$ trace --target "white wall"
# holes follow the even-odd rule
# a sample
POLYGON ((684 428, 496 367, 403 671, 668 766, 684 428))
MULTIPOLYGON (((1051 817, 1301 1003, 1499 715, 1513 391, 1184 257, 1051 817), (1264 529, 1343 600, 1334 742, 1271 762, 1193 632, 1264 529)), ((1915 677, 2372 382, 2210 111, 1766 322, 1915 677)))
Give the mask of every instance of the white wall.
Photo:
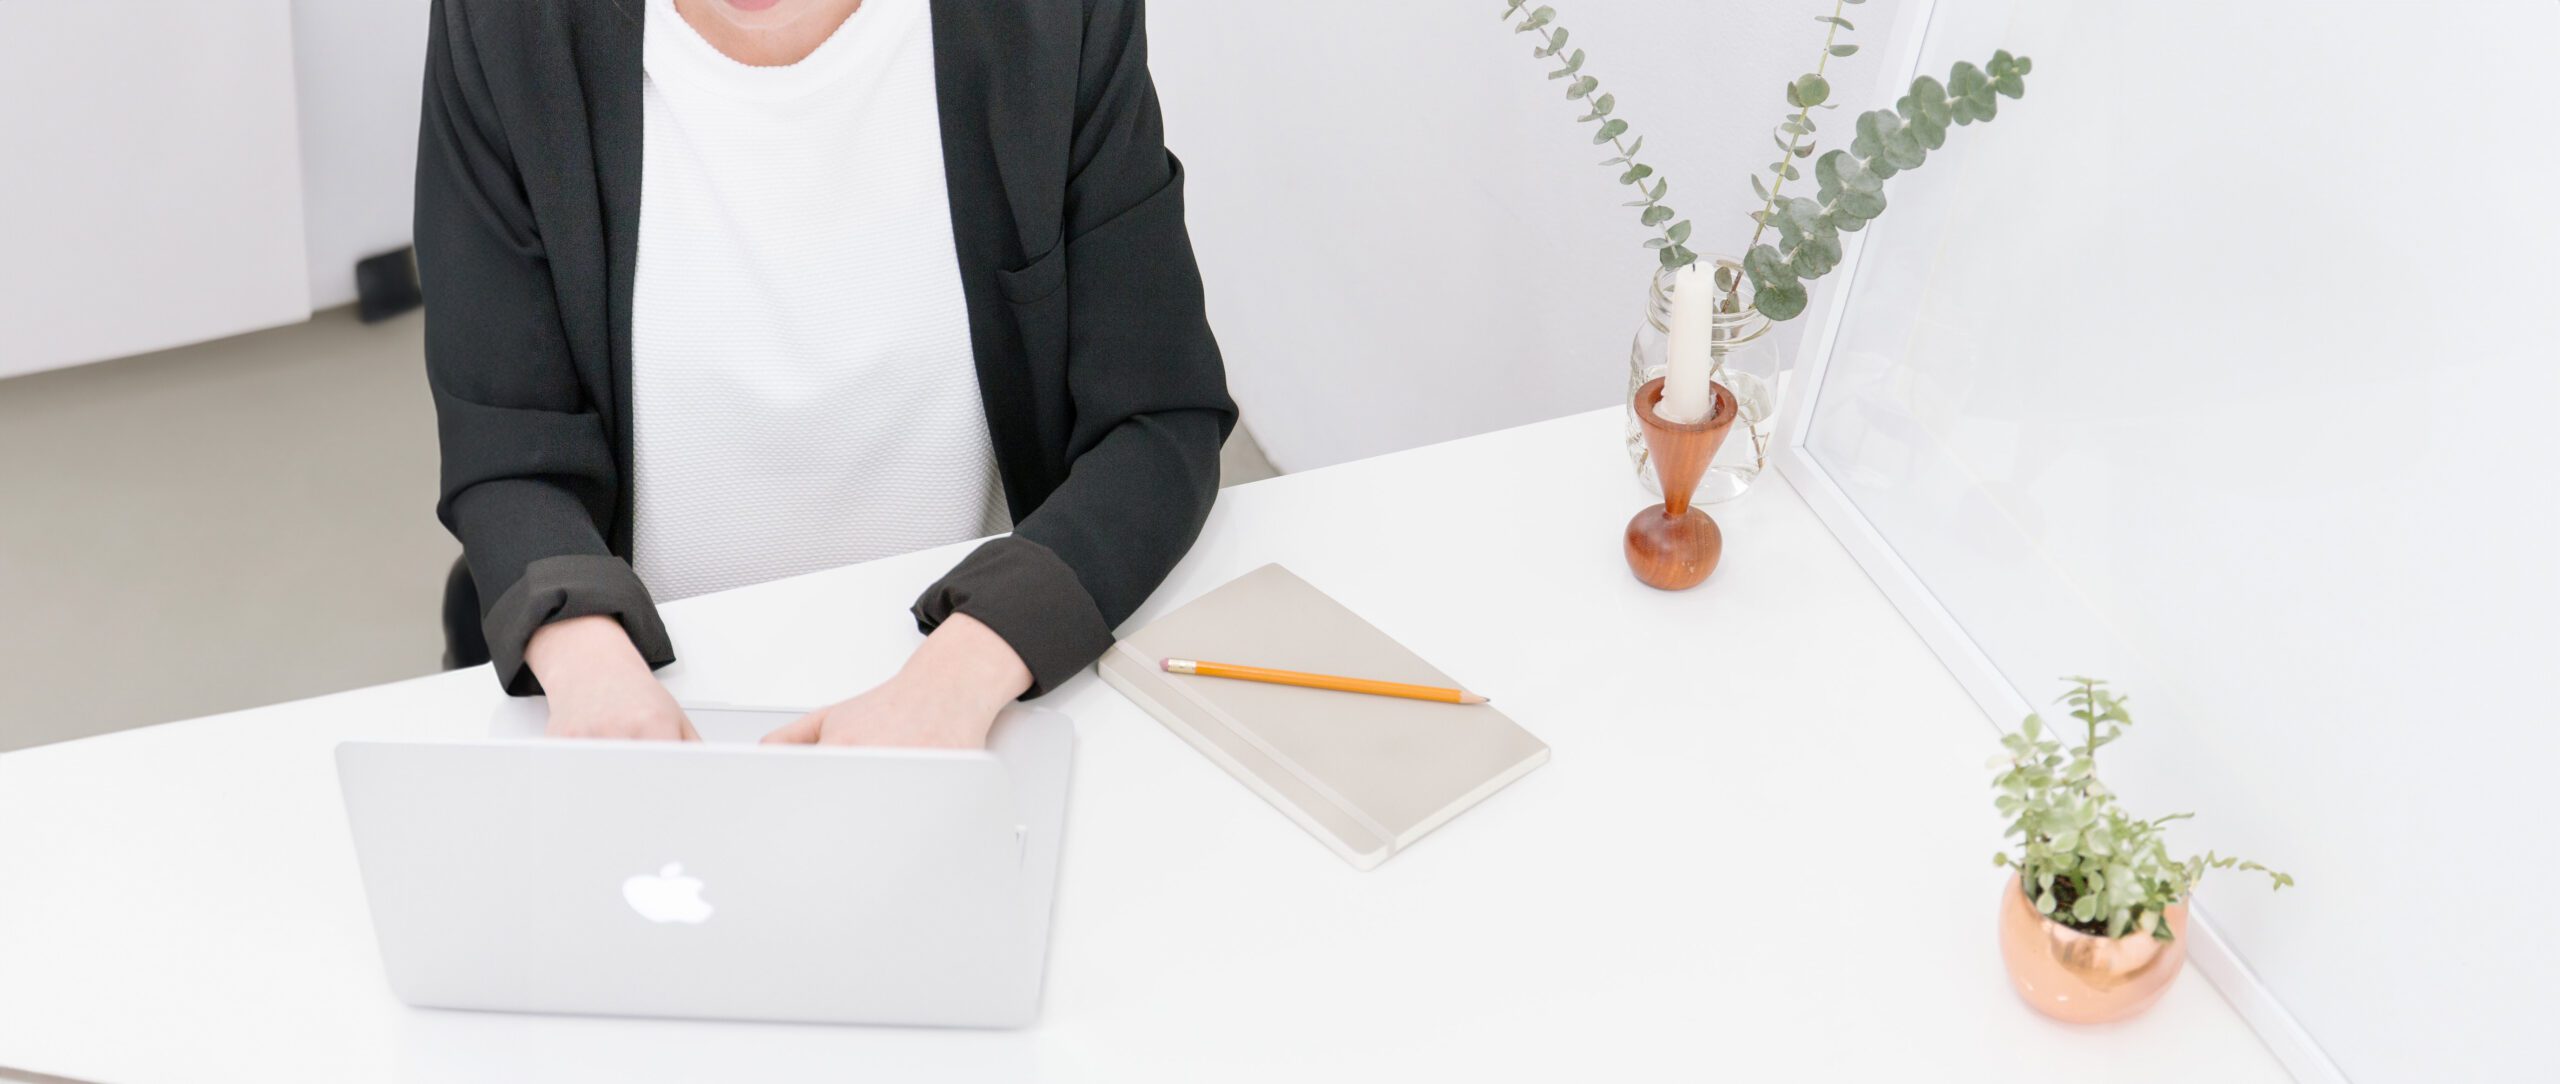
POLYGON ((409 245, 415 157, 428 18, 427 0, 291 0, 311 307, 319 310, 355 301, 355 261, 409 245))
POLYGON ((287 0, 194 0, 179 4, 101 0, 79 4, 0 2, 0 231, 0 377, 147 351, 301 320, 308 310, 287 0))
MULTIPOLYGON (((1248 424, 1279 467, 1305 469, 1606 405, 1622 397, 1627 351, 1654 262, 1626 196, 1560 84, 1500 18, 1504 0, 1314 0, 1291 4, 1240 4, 1225 0, 1152 0, 1150 57, 1165 105, 1169 142, 1190 169, 1190 225, 1207 280, 1211 311, 1248 424)), ((1817 60, 1828 3, 1727 0, 1555 0, 1559 22, 1645 145, 1644 157, 1672 182, 1667 201, 1694 221, 1699 251, 1737 250, 1750 229, 1750 173, 1775 158, 1768 134, 1784 111, 1783 84, 1817 60)), ((1872 72, 1897 3, 1881 0, 1848 9, 1865 51, 1833 64, 1843 86, 1872 72)))
MULTIPOLYGON (((1272 458, 1290 470, 1336 462, 1603 405, 1616 398, 1650 263, 1641 228, 1555 81, 1499 19, 1501 0, 1241 5, 1214 0, 1153 0, 1149 25, 1173 143, 1192 171, 1192 223, 1237 392, 1272 458)), ((1768 160, 1767 129, 1780 117, 1782 84, 1816 57, 1815 4, 1612 0, 1558 5, 1561 18, 1673 187, 1671 202, 1697 223, 1699 248, 1740 246, 1750 171, 1768 160)), ((290 0, 292 57, 292 101, 300 140, 305 296, 313 309, 352 301, 354 260, 408 243, 417 102, 425 34, 425 0, 290 0)), ((95 359, 299 318, 271 305, 255 320, 163 333, 129 350, 119 338, 61 354, 55 363, 95 359)), ((1863 30, 1879 31, 1895 0, 1852 9, 1863 30)), ((257 0, 269 22, 228 23, 272 35, 277 0, 257 0)), ((1834 64, 1855 70, 1881 54, 1874 31, 1863 54, 1834 64)), ((161 19, 159 32, 168 41, 207 40, 161 19)), ((245 0, 188 6, 205 21, 245 0)), ((232 49, 241 58, 273 55, 273 40, 232 49)), ((31 19, 39 6, 13 3, 0 12, 31 19)), ((188 174, 219 173, 222 163, 197 163, 188 174)), ((52 319, 96 321, 56 308, 52 319)))
POLYGON ((2560 938, 2537 904, 2559 890, 2560 826, 2548 809, 2560 724, 2547 684, 2560 657, 2560 426, 2560 221, 2546 46, 2560 37, 2560 7, 2516 1, 2475 6, 2457 21, 2423 6, 2170 0, 2137 8, 2020 0, 1939 0, 1927 68, 2006 46, 2035 57, 2028 94, 1886 189, 1895 206, 1870 232, 1806 446, 2018 695, 2044 705, 2067 672, 2114 677, 2131 693, 2139 726, 2100 758, 2102 776, 2141 813, 2198 812, 2172 839, 2271 862, 2301 882, 2278 896, 2250 876, 2213 874, 2199 896, 2216 928, 2349 1078, 2370 1081, 2550 1079, 2550 1015, 2560 1004, 2560 938))

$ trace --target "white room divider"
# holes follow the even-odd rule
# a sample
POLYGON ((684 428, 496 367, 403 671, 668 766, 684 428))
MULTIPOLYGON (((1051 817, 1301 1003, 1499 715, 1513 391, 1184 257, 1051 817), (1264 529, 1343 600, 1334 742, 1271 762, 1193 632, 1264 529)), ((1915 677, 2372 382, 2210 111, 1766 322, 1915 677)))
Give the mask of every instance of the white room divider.
POLYGON ((0 3, 0 185, 0 377, 172 346, 302 320, 309 314, 288 0, 192 0, 186 3, 0 3))
POLYGON ((1994 718, 2011 724, 2073 672, 2112 677, 2130 693, 2140 726, 2107 753, 2104 777, 2144 812, 2197 811, 2175 842, 2263 859, 2300 879, 2280 896, 2235 876, 2207 879, 2196 960, 2302 1079, 2520 1079, 2548 1075, 2547 1015, 2560 1001, 2560 938, 2536 905, 2559 884, 2560 826, 2544 807, 2560 738, 2545 682, 2560 654, 2560 431, 2548 419, 2560 396, 2560 214, 2544 51, 2560 34, 2560 7, 2522 2, 2470 6, 2160 3, 2139 6, 1938 0, 1904 70, 1938 72, 2003 47, 2035 58, 2028 95, 1885 188, 1892 207, 1852 248, 1813 311, 1780 465, 1994 718))

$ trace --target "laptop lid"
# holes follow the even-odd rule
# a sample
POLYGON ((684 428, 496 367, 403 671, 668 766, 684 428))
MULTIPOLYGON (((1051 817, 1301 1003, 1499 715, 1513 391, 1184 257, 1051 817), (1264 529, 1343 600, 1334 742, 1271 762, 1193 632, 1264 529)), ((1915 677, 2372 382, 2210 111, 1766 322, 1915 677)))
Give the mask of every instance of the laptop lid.
MULTIPOLYGON (((396 994, 412 1005, 477 1009, 852 1023, 1022 1026, 1036 1017, 1073 736, 1071 722, 1054 712, 1015 707, 998 720, 987 751, 759 747, 742 740, 683 743, 501 739, 454 742, 342 742, 337 753, 342 790, 387 976, 396 994)), ((697 713, 706 737, 751 739, 795 714, 717 709, 697 713)))

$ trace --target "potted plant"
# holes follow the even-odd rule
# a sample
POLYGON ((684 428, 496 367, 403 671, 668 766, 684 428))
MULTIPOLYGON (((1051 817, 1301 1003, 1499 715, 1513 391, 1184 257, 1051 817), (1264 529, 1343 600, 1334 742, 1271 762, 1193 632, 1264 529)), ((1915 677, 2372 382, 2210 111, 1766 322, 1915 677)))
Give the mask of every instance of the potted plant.
POLYGON ((2026 717, 2019 731, 2002 737, 2007 754, 1994 760, 1997 810, 2011 821, 2006 835, 2016 838, 2015 849, 1995 854, 1995 864, 2018 871, 2004 886, 2000 922, 2002 956, 2014 986, 2026 1003, 2048 1015, 2071 1022, 2103 1022, 2137 1015, 2159 1000, 2185 963, 2186 899, 2209 868, 2265 872, 2279 891, 2294 880, 2255 862, 2214 854, 2173 859, 2164 840, 2165 826, 2193 815, 2185 812, 2143 821, 2126 813, 2096 775, 2097 750, 2119 739, 2132 722, 2124 700, 2095 678, 2072 677, 2065 697, 2081 742, 2068 748, 2034 713, 2026 717))
POLYGON ((1746 240, 1736 226, 1737 256, 1702 256, 1690 246, 1694 227, 1667 203, 1668 179, 1642 160, 1643 139, 1618 112, 1615 97, 1585 70, 1586 50, 1572 46, 1552 7, 1507 0, 1504 17, 1517 32, 1537 35, 1534 57, 1556 63, 1548 79, 1562 81, 1564 97, 1581 105, 1594 143, 1615 152, 1601 163, 1637 196, 1627 204, 1654 234, 1644 242, 1659 262, 1630 358, 1630 415, 1625 440, 1640 479, 1659 491, 1632 405, 1639 389, 1655 377, 1667 377, 1663 417, 1676 423, 1696 420, 1669 412, 1672 403, 1692 403, 1692 412, 1710 402, 1708 382, 1724 385, 1736 400, 1741 425, 1712 466, 1698 499, 1713 502, 1738 497, 1764 467, 1775 418, 1778 367, 1772 325, 1799 315, 1808 303, 1807 284, 1835 269, 1842 256, 1842 234, 1856 232, 1883 213, 1882 183, 1896 173, 1917 168, 1943 145, 1950 127, 1994 119, 2000 97, 2022 98, 2029 59, 1998 51, 1982 66, 1959 61, 1944 82, 1924 74, 1893 107, 1858 115, 1847 147, 1816 156, 1819 111, 1833 110, 1828 63, 1859 51, 1841 37, 1856 26, 1842 15, 1865 0, 1835 0, 1833 12, 1814 17, 1827 28, 1816 66, 1783 88, 1787 111, 1771 133, 1778 155, 1751 183, 1761 202, 1746 240), (1686 272, 1690 297, 1705 295, 1712 317, 1699 321, 1711 342, 1696 344, 1704 370, 1684 382, 1671 315, 1686 272), (1800 184, 1809 170, 1814 190, 1809 195, 1800 184))

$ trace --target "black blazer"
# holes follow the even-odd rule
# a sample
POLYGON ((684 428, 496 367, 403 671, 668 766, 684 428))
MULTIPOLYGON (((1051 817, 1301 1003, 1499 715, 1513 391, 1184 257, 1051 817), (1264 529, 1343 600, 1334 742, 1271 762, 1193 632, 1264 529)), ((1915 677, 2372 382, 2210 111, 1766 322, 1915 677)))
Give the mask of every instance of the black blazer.
MULTIPOLYGON (((1145 61, 1142 0, 933 0, 932 23, 940 123, 952 225, 985 413, 1015 530, 978 548, 923 594, 913 611, 925 631, 957 612, 988 623, 1029 664, 1036 696, 1090 663, 1190 546, 1216 494, 1219 448, 1235 419, 1183 219, 1181 165, 1163 148, 1160 112, 1145 61)), ((426 354, 443 455, 439 516, 464 545, 497 675, 512 694, 538 692, 522 651, 540 625, 576 615, 615 615, 653 667, 673 661, 673 646, 631 564, 630 334, 642 167, 642 17, 639 0, 438 0, 433 4, 418 166, 415 243, 427 301, 426 354)))

